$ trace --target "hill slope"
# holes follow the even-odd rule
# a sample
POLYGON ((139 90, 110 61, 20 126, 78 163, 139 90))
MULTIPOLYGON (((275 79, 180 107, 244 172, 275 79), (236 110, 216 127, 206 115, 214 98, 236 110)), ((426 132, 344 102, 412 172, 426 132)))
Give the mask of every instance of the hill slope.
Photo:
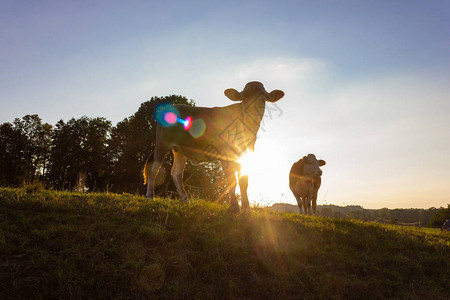
POLYGON ((200 200, 194 201, 188 206, 165 199, 148 202, 143 198, 129 195, 83 194, 38 190, 0 188, 0 298, 58 297, 83 298, 136 298, 157 297, 161 299, 187 298, 216 299, 243 298, 269 299, 328 298, 418 298, 450 298, 450 235, 416 228, 408 228, 349 220, 338 220, 320 217, 307 217, 296 214, 279 213, 264 209, 254 209, 251 216, 228 214, 226 207, 200 200))

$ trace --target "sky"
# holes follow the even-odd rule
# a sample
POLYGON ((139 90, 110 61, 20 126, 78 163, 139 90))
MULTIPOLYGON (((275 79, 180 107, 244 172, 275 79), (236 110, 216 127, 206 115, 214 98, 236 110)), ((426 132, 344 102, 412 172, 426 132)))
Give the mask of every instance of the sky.
POLYGON ((430 1, 188 1, 30 1, 0 0, 0 124, 28 114, 38 114, 43 121, 51 124, 74 117, 104 117, 115 124, 136 112, 140 104, 154 96, 181 95, 194 100, 197 106, 225 106, 233 103, 222 94, 227 87, 242 90, 247 81, 261 81, 268 91, 280 88, 286 96, 275 104, 268 104, 255 148, 253 169, 250 173, 249 194, 251 202, 269 205, 277 202, 296 203, 288 185, 288 174, 293 163, 309 152, 326 161, 317 204, 360 205, 366 208, 423 208, 447 206, 450 200, 450 1, 430 1))

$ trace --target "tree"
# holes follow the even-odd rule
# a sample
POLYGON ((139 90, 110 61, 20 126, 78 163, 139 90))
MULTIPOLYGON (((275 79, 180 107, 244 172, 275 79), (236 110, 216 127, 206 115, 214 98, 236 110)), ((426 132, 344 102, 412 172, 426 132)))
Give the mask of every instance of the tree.
MULTIPOLYGON (((182 96, 172 95, 164 97, 154 97, 143 103, 135 114, 118 123, 115 127, 111 127, 111 122, 103 118, 92 118, 84 117, 77 119, 73 118, 66 122, 61 119, 54 127, 42 122, 38 115, 26 115, 21 119, 17 118, 11 123, 0 124, 0 185, 12 186, 37 180, 44 181, 51 187, 57 189, 74 189, 77 185, 83 190, 89 191, 100 190, 111 190, 117 192, 144 193, 146 188, 143 184, 142 172, 147 159, 155 147, 156 131, 157 125, 152 113, 157 105, 163 103, 181 104, 195 106, 194 102, 182 96)), ((227 198, 225 179, 219 162, 210 162, 197 165, 187 164, 185 175, 186 184, 202 198, 214 200, 227 198)), ((175 189, 170 173, 172 158, 171 154, 166 158, 157 179, 161 184, 156 190, 157 195, 166 196, 175 189)))
POLYGON ((20 151, 17 151, 17 131, 13 127, 12 123, 4 123, 0 125, 0 185, 4 186, 8 186, 16 184, 17 175, 17 163, 20 162, 20 151))
MULTIPOLYGON (((163 103, 182 104, 194 106, 194 102, 182 96, 173 95, 164 97, 154 97, 147 101, 141 104, 137 112, 132 116, 118 123, 112 130, 108 149, 111 156, 112 173, 111 174, 111 182, 114 191, 129 192, 133 193, 135 192, 144 193, 145 189, 143 182, 142 172, 147 159, 152 152, 155 146, 156 132, 156 122, 153 116, 153 111, 157 105, 163 103)), ((171 176, 167 176, 172 157, 168 156, 164 164, 161 169, 160 174, 162 185, 156 192, 164 197, 168 187, 168 182, 171 176)))
POLYGON ((440 228, 447 219, 450 219, 450 205, 449 203, 447 208, 445 208, 439 209, 431 218, 428 224, 428 227, 431 227, 440 228))
POLYGON ((58 189, 73 189, 77 184, 78 180, 81 175, 85 176, 86 189, 91 191, 96 189, 103 190, 107 188, 110 170, 110 158, 107 149, 107 144, 111 128, 111 123, 103 118, 91 118, 83 117, 79 119, 73 118, 66 123, 62 120, 57 123, 53 133, 53 143, 51 151, 51 162, 49 178, 53 186, 58 189))
POLYGON ((213 201, 217 200, 224 201, 228 199, 226 179, 223 172, 221 165, 219 161, 214 161, 212 162, 204 163, 197 165, 193 165, 188 162, 185 172, 190 176, 185 180, 186 185, 196 186, 201 188, 201 192, 199 196, 204 199, 213 201))
POLYGON ((0 183, 3 185, 16 185, 25 182, 32 182, 45 176, 48 163, 52 126, 46 123, 44 125, 38 115, 25 115, 22 119, 16 118, 13 123, 5 123, 0 126, 0 171, 0 183))

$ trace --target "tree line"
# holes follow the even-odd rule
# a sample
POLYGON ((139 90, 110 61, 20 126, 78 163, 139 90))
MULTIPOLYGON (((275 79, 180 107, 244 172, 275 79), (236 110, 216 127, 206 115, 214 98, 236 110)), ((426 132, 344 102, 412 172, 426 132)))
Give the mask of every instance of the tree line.
MULTIPOLYGON (((418 226, 441 227, 445 220, 450 219, 450 204, 448 204, 447 208, 442 207, 438 208, 432 207, 428 209, 390 209, 386 208, 376 209, 366 209, 358 205, 342 206, 330 205, 317 205, 317 215, 338 219, 353 219, 365 221, 375 221, 381 223, 397 224, 399 225, 418 226)), ((300 212, 297 205, 282 203, 274 203, 271 208, 274 210, 282 212, 300 212)))
MULTIPOLYGON (((85 116, 77 119, 73 118, 67 121, 60 120, 54 126, 43 122, 38 115, 28 115, 0 125, 0 186, 17 186, 38 182, 48 188, 60 190, 97 191, 103 192, 136 193, 143 194, 145 190, 142 173, 147 158, 154 151, 156 132, 156 123, 153 117, 153 111, 156 105, 167 102, 195 106, 195 102, 182 96, 173 95, 164 97, 154 97, 141 104, 137 112, 113 126, 110 121, 102 117, 89 118, 85 116)), ((220 198, 226 187, 219 162, 197 165, 187 164, 185 172, 186 189, 191 196, 214 200, 220 198)), ((170 196, 176 190, 170 175, 172 157, 168 154, 158 176, 156 194, 165 197, 170 196)))

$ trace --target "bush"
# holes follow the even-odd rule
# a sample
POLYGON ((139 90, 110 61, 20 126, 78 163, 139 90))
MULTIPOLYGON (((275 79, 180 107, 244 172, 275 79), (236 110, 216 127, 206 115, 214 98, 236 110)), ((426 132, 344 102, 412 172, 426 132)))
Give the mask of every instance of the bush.
POLYGON ((428 227, 440 228, 447 219, 450 219, 450 204, 448 204, 448 208, 444 209, 441 209, 433 215, 429 222, 428 227))
POLYGON ((29 193, 42 192, 46 188, 44 184, 44 183, 41 182, 36 180, 36 181, 29 183, 24 182, 21 186, 29 195, 29 193))

